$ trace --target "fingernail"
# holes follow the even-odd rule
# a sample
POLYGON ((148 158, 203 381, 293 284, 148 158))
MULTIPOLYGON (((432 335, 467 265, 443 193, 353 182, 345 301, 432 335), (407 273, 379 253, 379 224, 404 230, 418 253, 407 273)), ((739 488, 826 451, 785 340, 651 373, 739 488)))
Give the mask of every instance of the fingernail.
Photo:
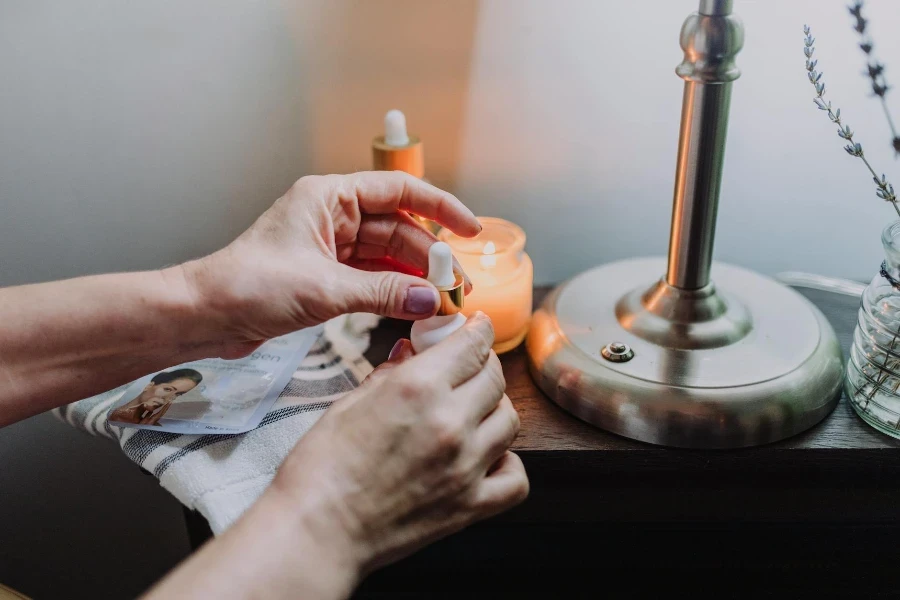
POLYGON ((462 268, 455 264, 454 267, 454 275, 462 278, 464 283, 470 290, 473 286, 471 280, 462 268))
POLYGON ((394 360, 401 352, 405 345, 405 339, 400 339, 402 340, 398 340, 392 348, 389 354, 388 359, 390 361, 394 360))
POLYGON ((438 300, 435 290, 429 287, 418 286, 408 288, 403 307, 406 312, 418 315, 427 314, 431 314, 435 312, 438 300))

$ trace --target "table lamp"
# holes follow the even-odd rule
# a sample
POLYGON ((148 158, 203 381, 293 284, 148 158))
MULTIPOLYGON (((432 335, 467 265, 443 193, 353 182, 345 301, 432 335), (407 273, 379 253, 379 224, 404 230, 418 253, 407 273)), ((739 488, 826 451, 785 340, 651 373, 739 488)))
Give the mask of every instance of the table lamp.
POLYGON ((685 56, 675 73, 685 79, 668 261, 661 257, 626 260, 601 266, 580 274, 554 290, 534 316, 527 340, 530 371, 539 387, 559 406, 584 420, 622 436, 661 445, 690 448, 731 448, 763 444, 788 437, 815 425, 833 409, 841 394, 842 352, 832 328, 818 309, 796 292, 750 270, 711 261, 722 172, 732 82, 740 76, 734 58, 743 45, 743 25, 732 12, 732 0, 700 0, 699 10, 686 18, 679 40, 685 56))

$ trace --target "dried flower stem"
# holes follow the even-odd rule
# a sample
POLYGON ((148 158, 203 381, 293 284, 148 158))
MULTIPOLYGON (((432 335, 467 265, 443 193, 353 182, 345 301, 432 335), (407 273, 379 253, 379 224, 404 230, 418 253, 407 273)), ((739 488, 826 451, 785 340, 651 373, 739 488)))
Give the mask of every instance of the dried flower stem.
POLYGON ((853 140, 854 134, 848 126, 842 124, 839 108, 833 109, 830 101, 824 101, 825 85, 821 80, 823 73, 816 70, 817 60, 813 59, 815 39, 811 35, 809 26, 804 25, 804 52, 806 59, 806 68, 809 80, 816 90, 816 96, 813 101, 819 109, 827 112, 829 119, 838 126, 838 136, 849 143, 843 148, 850 155, 861 159, 870 172, 877 187, 876 195, 883 200, 890 202, 899 217, 900 213, 893 187, 887 180, 883 173, 880 179, 866 158, 861 144, 853 140))
POLYGON ((886 94, 890 87, 887 83, 884 73, 885 66, 874 58, 872 53, 874 46, 872 39, 866 32, 868 22, 862 15, 863 0, 855 0, 854 4, 847 8, 855 20, 854 29, 860 36, 859 46, 866 56, 866 63, 867 69, 863 74, 870 78, 873 94, 879 98, 881 104, 892 135, 892 144, 896 154, 900 154, 900 140, 885 99, 886 94))

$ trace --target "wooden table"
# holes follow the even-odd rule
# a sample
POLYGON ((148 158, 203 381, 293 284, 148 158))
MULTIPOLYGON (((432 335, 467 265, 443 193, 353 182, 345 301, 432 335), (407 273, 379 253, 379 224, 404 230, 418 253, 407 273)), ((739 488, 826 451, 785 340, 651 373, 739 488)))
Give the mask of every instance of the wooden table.
MULTIPOLYGON (((521 415, 522 428, 513 448, 523 459, 532 484, 531 496, 521 507, 450 538, 368 579, 358 597, 475 597, 475 591, 486 597, 569 597, 576 591, 589 589, 601 595, 612 590, 671 594, 698 584, 718 598, 744 592, 754 596, 772 587, 789 590, 793 597, 830 592, 847 597, 894 595, 898 553, 894 539, 900 539, 900 442, 874 431, 857 418, 844 398, 833 413, 812 430, 780 443, 737 451, 697 451, 675 450, 634 442, 599 430, 558 409, 537 389, 528 374, 523 347, 502 357, 509 395, 521 415)), ((847 354, 859 300, 825 292, 800 290, 827 314, 847 354)), ((408 323, 385 322, 375 333, 368 357, 375 365, 384 360, 395 340, 408 333, 408 323)), ((547 293, 537 290, 536 301, 547 293)))

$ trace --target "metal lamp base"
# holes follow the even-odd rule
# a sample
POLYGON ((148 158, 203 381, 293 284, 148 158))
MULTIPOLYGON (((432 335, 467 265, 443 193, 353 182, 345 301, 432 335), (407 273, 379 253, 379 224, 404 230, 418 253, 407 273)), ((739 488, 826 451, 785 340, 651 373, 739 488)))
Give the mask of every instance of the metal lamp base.
POLYGON ((816 424, 833 409, 841 395, 842 363, 840 346, 831 327, 820 311, 801 295, 765 277, 738 267, 713 263, 712 284, 695 291, 678 290, 657 279, 667 269, 664 258, 645 258, 616 262, 585 272, 556 289, 535 314, 527 340, 530 369, 539 387, 558 405, 580 418, 609 431, 644 442, 684 448, 734 448, 764 444, 794 435, 816 424))

